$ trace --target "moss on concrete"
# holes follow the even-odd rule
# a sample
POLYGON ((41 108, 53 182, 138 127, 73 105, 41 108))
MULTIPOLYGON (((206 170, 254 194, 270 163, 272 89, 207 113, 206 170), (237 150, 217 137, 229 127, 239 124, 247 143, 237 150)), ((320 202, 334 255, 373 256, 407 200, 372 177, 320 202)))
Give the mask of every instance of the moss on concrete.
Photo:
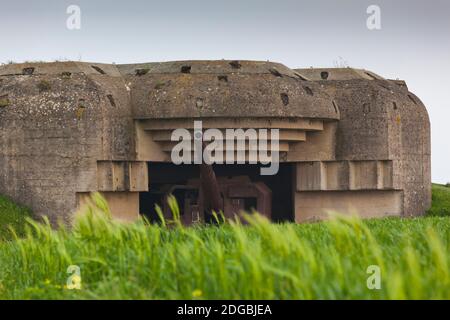
POLYGON ((1 98, 0 101, 0 108, 6 107, 10 105, 10 102, 8 98, 1 98))

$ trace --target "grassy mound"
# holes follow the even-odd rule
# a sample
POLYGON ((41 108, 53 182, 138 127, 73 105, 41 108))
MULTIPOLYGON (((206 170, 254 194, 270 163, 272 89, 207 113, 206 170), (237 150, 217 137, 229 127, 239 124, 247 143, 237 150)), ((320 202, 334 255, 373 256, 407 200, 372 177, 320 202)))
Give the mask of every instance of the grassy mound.
POLYGON ((17 205, 10 200, 6 197, 0 195, 0 241, 4 240, 11 239, 12 235, 10 231, 11 226, 19 235, 24 235, 24 229, 26 218, 31 217, 31 211, 24 207, 17 205))
POLYGON ((432 189, 432 207, 428 210, 427 215, 434 216, 450 216, 450 185, 445 185, 433 184, 432 189))
MULTIPOLYGON (((78 219, 72 230, 54 230, 48 225, 33 223, 24 239, 0 243, 0 298, 7 299, 29 298, 52 299, 222 299, 405 299, 450 299, 450 219, 446 217, 431 217, 412 219, 391 218, 363 221, 355 217, 336 217, 330 221, 312 224, 272 224, 258 216, 249 216, 249 225, 226 222, 221 227, 203 226, 185 228, 175 221, 168 225, 148 225, 143 221, 125 225, 113 221, 109 218, 106 204, 98 197, 95 206, 78 219), (370 285, 376 285, 377 268, 380 272, 380 289, 369 289, 370 285), (71 290, 71 285, 80 284, 81 290, 71 290)), ((176 215, 176 205, 172 205, 176 215)))

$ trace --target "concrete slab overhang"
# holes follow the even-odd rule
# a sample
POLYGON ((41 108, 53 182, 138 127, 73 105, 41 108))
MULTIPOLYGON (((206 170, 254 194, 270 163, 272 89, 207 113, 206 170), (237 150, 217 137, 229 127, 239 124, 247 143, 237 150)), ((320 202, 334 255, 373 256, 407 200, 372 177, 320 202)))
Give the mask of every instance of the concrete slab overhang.
POLYGON ((334 120, 339 119, 339 110, 335 102, 321 89, 320 85, 305 79, 294 71, 281 64, 269 62, 249 61, 186 61, 133 65, 118 66, 119 70, 123 73, 132 93, 131 97, 135 116, 140 119, 154 118, 231 117, 271 117, 312 118, 334 120))

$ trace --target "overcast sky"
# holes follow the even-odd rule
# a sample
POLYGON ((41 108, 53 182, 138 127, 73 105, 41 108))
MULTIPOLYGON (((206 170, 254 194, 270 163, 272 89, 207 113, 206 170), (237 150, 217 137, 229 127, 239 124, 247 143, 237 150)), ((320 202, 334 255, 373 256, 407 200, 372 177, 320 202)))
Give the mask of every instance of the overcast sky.
POLYGON ((450 0, 415 1, 401 0, 373 1, 357 0, 319 1, 279 0, 275 1, 257 0, 165 0, 156 1, 132 0, 122 1, 100 0, 38 0, 32 1, 18 0, 10 1, 0 0, 0 62, 35 60, 52 60, 59 59, 122 63, 198 59, 229 59, 268 60, 280 62, 290 67, 332 67, 338 64, 347 64, 352 67, 369 69, 387 78, 398 78, 406 80, 411 91, 418 95, 428 108, 432 125, 432 175, 435 182, 450 182, 450 127, 449 123, 450 109, 450 0), (69 16, 66 12, 68 5, 78 5, 81 9, 81 30, 69 30, 65 24, 69 16), (381 30, 369 30, 366 25, 368 5, 379 5, 381 12, 381 30))

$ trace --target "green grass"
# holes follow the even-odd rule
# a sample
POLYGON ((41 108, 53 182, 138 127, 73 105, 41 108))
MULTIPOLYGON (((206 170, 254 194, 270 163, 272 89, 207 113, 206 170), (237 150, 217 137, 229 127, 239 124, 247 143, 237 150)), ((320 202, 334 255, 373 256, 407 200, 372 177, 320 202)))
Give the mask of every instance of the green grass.
POLYGON ((428 210, 427 215, 434 216, 445 216, 450 217, 450 185, 445 185, 433 184, 432 189, 432 207, 428 210))
MULTIPOLYGON (((201 226, 185 228, 175 221, 167 225, 149 225, 142 221, 126 225, 115 222, 108 218, 107 206, 100 197, 95 197, 95 204, 78 220, 70 231, 65 228, 53 229, 49 225, 31 222, 25 238, 0 243, 0 299, 243 299, 450 299, 450 219, 446 217, 430 217, 411 219, 393 218, 362 221, 358 218, 337 216, 326 222, 310 224, 272 224, 257 215, 249 216, 249 225, 227 222, 220 226, 201 226), (78 265, 81 271, 81 290, 71 290, 66 287, 67 269, 71 265, 78 265), (381 290, 369 290, 366 284, 369 276, 366 271, 370 265, 379 266, 381 273, 381 290)), ((177 206, 172 202, 173 215, 177 217, 177 206)))
POLYGON ((17 205, 10 200, 6 197, 0 195, 0 241, 10 239, 11 235, 10 229, 11 227, 15 230, 17 234, 22 235, 24 234, 24 229, 26 218, 31 217, 31 211, 24 207, 17 205))
MULTIPOLYGON (((66 228, 52 229, 49 224, 39 224, 31 220, 25 224, 31 212, 0 196, 0 299, 265 299, 450 299, 450 187, 433 184, 433 204, 426 217, 410 219, 395 218, 377 219, 362 221, 355 217, 336 216, 331 221, 311 224, 271 224, 259 216, 249 216, 249 225, 228 222, 218 226, 200 226, 185 228, 176 222, 167 221, 165 225, 148 225, 143 221, 125 225, 109 220, 107 206, 101 198, 96 197, 94 203, 70 230, 66 228), (381 290, 369 290, 366 283, 369 276, 366 269, 372 265, 380 266, 381 275, 381 290), (81 290, 70 290, 67 286, 68 270, 69 265, 78 265, 81 271, 81 290), (7 226, 12 226, 17 233, 14 238, 7 226)), ((178 216, 177 205, 171 202, 174 217, 178 216)))

